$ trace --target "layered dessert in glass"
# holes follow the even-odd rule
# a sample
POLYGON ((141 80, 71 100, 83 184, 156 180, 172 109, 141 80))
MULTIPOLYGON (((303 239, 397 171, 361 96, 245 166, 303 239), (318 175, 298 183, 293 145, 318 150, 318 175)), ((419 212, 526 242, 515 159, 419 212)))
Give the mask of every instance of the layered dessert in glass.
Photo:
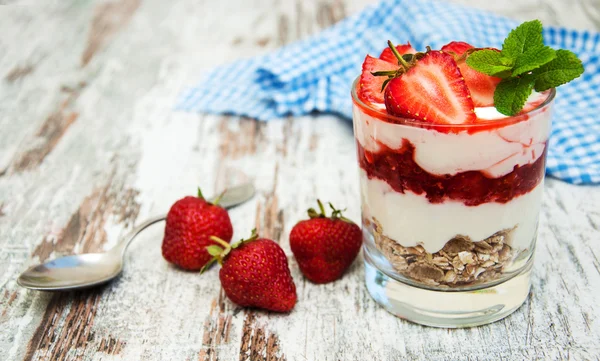
POLYGON ((528 103, 529 111, 516 117, 502 117, 491 107, 475 108, 479 123, 461 127, 451 126, 441 127, 394 117, 384 113, 374 105, 354 99, 354 125, 360 171, 363 224, 373 239, 373 244, 366 243, 386 258, 381 263, 381 267, 406 277, 408 282, 429 286, 456 288, 494 281, 509 277, 530 259, 535 242, 543 187, 547 143, 550 131, 550 107, 553 92, 533 94, 528 103))
POLYGON ((476 49, 467 43, 453 42, 440 49, 417 53, 410 44, 387 47, 378 58, 367 56, 363 65, 363 74, 352 84, 353 118, 359 166, 367 288, 373 297, 389 311, 399 316, 422 324, 445 327, 461 327, 489 323, 504 317, 518 308, 527 298, 543 190, 546 156, 551 124, 551 109, 556 90, 531 91, 512 115, 501 114, 494 101, 507 102, 495 92, 502 78, 480 73, 469 67, 464 59, 476 49))

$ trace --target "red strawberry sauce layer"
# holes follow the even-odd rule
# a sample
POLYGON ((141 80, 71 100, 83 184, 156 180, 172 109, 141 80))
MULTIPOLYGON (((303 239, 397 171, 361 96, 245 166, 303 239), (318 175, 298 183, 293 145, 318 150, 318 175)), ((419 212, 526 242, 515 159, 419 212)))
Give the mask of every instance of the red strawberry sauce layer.
POLYGON ((536 187, 542 180, 545 172, 546 146, 543 154, 533 163, 521 166, 515 166, 513 171, 499 178, 489 178, 479 171, 470 171, 441 176, 428 173, 414 161, 414 146, 405 139, 400 149, 392 149, 380 143, 380 150, 376 152, 367 151, 357 142, 359 165, 367 174, 369 179, 376 178, 387 182, 396 192, 403 193, 408 190, 418 195, 425 194, 430 203, 441 203, 447 200, 461 201, 468 206, 476 206, 480 204, 492 202, 505 203, 516 197, 527 193, 536 187))

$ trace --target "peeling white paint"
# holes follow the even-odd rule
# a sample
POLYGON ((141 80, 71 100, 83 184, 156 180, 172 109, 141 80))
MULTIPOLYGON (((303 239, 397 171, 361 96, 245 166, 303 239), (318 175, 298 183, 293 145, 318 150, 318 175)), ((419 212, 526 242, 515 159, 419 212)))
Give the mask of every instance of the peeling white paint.
MULTIPOLYGON (((22 360, 53 295, 19 289, 14 280, 19 272, 35 261, 29 256, 46 235, 56 236, 95 188, 104 186, 111 173, 124 187, 139 190, 136 202, 142 205, 136 222, 167 211, 172 202, 202 186, 208 196, 228 185, 252 179, 259 190, 255 199, 230 211, 236 239, 246 236, 257 221, 263 231, 271 221, 271 228, 282 227, 280 242, 287 254, 300 301, 291 314, 285 315, 257 312, 254 326, 278 337, 280 353, 289 361, 314 360, 455 360, 594 359, 600 355, 597 338, 600 333, 600 292, 600 242, 600 187, 575 187, 549 178, 544 198, 531 298, 523 307, 505 320, 480 328, 450 331, 422 327, 394 318, 374 303, 365 290, 360 257, 340 282, 317 286, 304 280, 289 250, 288 233, 318 196, 348 210, 347 217, 359 221, 358 173, 351 124, 331 116, 301 117, 256 125, 243 119, 172 112, 173 97, 204 70, 218 63, 265 52, 283 43, 307 36, 331 20, 322 3, 338 3, 322 0, 268 4, 256 1, 214 2, 210 4, 185 0, 166 5, 164 1, 149 0, 143 2, 126 27, 98 52, 85 69, 80 67, 95 0, 72 7, 56 4, 51 16, 33 7, 0 11, 0 32, 6 53, 0 53, 0 70, 31 62, 34 72, 10 84, 0 79, 0 124, 0 168, 7 162, 5 154, 20 152, 63 96, 58 89, 86 80, 88 85, 72 107, 80 116, 40 166, 29 171, 0 177, 0 203, 5 202, 7 214, 0 218, 0 360, 22 360), (283 225, 264 213, 268 203, 276 201, 275 213, 283 212, 283 225), (214 15, 231 13, 235 23, 214 15), (256 44, 263 38, 269 39, 264 48, 256 44), (18 291, 10 306, 8 300, 14 291, 18 291)), ((168 265, 160 255, 163 226, 157 224, 141 235, 130 247, 122 276, 104 289, 93 319, 93 338, 85 349, 74 350, 85 360, 196 360, 204 345, 204 324, 210 317, 212 303, 219 297, 218 266, 202 275, 180 271, 168 265), (125 343, 117 356, 96 352, 101 340, 110 337, 125 343)), ((534 0, 498 5, 481 0, 460 0, 522 19, 539 18, 544 22, 599 29, 582 4, 545 0, 543 8, 534 0)), ((238 359, 246 313, 225 299, 223 313, 232 316, 229 341, 214 349, 221 361, 238 359)), ((103 226, 109 248, 129 230, 112 215, 103 226)), ((342 3, 347 12, 359 11, 368 0, 342 3)), ((70 305, 54 320, 61 331, 70 305)), ((339 5, 332 5, 334 16, 342 11, 339 5)))

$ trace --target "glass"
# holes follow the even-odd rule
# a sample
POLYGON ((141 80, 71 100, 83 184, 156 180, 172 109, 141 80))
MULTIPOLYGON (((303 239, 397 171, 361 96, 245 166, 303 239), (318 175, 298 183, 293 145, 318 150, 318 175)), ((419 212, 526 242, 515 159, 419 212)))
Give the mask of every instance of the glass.
POLYGON ((486 324, 504 318, 522 305, 528 296, 543 188, 546 154, 551 124, 551 113, 555 92, 551 90, 538 96, 537 104, 530 104, 531 110, 517 116, 465 125, 438 125, 390 116, 384 109, 362 102, 356 95, 357 78, 352 87, 354 129, 360 173, 364 261, 367 287, 372 297, 390 312, 402 318, 425 325, 454 328, 486 324))

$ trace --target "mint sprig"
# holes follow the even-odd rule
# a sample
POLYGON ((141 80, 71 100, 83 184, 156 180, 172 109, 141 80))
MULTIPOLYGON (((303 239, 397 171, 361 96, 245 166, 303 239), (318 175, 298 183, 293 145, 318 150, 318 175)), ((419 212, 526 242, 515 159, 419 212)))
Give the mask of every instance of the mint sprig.
POLYGON ((468 65, 477 71, 492 76, 504 78, 510 76, 514 64, 512 60, 503 56, 500 51, 489 49, 484 49, 471 53, 466 60, 468 65))
POLYGON ((494 101, 496 109, 504 115, 511 116, 519 113, 523 108, 527 99, 533 90, 542 91, 553 88, 571 81, 580 76, 584 71, 584 67, 575 54, 567 50, 555 50, 543 44, 542 24, 538 19, 523 23, 511 31, 503 43, 501 52, 495 49, 479 49, 469 53, 466 62, 470 67, 479 72, 492 76, 502 78, 494 93, 494 101))
POLYGON ((580 61, 575 54, 567 50, 556 50, 556 58, 536 69, 532 72, 535 77, 535 91, 542 91, 565 84, 578 77, 582 74, 584 69, 580 61))
POLYGON ((533 88, 533 83, 528 75, 527 76, 510 78, 505 79, 498 84, 494 94, 494 103, 497 109, 502 113, 506 115, 512 115, 516 114, 522 110, 533 88), (506 109, 508 113, 505 113, 500 109, 506 109))

